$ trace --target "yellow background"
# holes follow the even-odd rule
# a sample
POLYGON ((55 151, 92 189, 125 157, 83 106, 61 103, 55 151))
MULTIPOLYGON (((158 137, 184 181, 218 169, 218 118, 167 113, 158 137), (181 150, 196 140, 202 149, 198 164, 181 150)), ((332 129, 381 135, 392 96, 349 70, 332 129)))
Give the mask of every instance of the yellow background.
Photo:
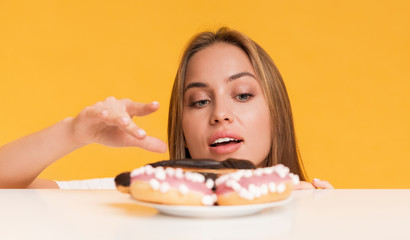
MULTIPOLYGON (((196 1, 51 1, 0 1, 0 145, 50 125, 68 116, 74 116, 84 107, 111 96, 145 102, 157 100, 162 104, 158 113, 134 120, 150 134, 165 140, 170 91, 180 56, 185 44, 192 35, 203 30, 213 30, 220 26, 227 26, 244 32, 265 48, 277 64, 287 85, 294 113, 297 137, 303 160, 309 176, 329 180, 336 188, 410 188, 409 98, 410 86, 410 7, 408 1, 359 1, 355 0, 287 1, 222 1, 218 0, 196 1)), ((90 145, 72 153, 50 166, 40 177, 61 180, 109 177, 149 162, 167 159, 168 154, 157 154, 134 148, 115 149, 96 145, 90 145)))

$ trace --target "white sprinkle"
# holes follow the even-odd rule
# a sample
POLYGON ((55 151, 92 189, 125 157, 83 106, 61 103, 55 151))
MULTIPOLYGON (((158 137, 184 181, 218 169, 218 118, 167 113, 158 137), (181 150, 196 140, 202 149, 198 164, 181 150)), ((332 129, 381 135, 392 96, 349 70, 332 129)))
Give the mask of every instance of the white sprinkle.
POLYGON ((245 170, 240 170, 235 173, 242 178, 244 176, 245 172, 245 170))
POLYGON ((169 183, 165 182, 163 182, 160 186, 160 192, 162 193, 166 193, 170 188, 170 187, 169 183))
POLYGON ((143 168, 145 168, 145 171, 147 175, 150 175, 154 173, 154 170, 152 166, 151 165, 147 165, 143 168))
POLYGON ((174 176, 175 170, 174 168, 166 168, 165 171, 167 175, 171 177, 174 176))
POLYGON ((274 171, 275 170, 271 167, 267 167, 263 169, 265 175, 266 174, 272 174, 274 171))
POLYGON ((179 192, 184 195, 188 193, 189 190, 187 186, 183 184, 180 184, 178 190, 179 188, 179 192))
POLYGON ((224 184, 228 187, 232 187, 232 185, 233 185, 235 181, 231 179, 231 180, 226 181, 226 184, 224 184))
POLYGON ((185 172, 185 179, 192 181, 193 175, 192 174, 194 173, 190 172, 185 172))
POLYGON ((269 191, 273 193, 276 192, 277 188, 276 190, 276 184, 274 182, 270 182, 268 185, 269 189, 269 191))
POLYGON ((249 184, 248 187, 248 191, 252 193, 254 193, 256 190, 256 186, 253 184, 249 184))
POLYGON ((269 192, 267 184, 263 184, 260 186, 261 194, 264 195, 268 194, 268 190, 269 192))
POLYGON ((290 170, 285 166, 281 164, 279 164, 275 166, 275 172, 282 178, 283 178, 288 174, 290 170))
POLYGON ((258 186, 257 186, 253 184, 249 184, 248 189, 248 193, 251 195, 252 199, 256 197, 257 198, 261 196, 261 192, 258 186))
POLYGON ((203 196, 202 200, 202 204, 206 206, 210 206, 214 205, 214 199, 213 195, 206 195, 204 196, 203 196))
POLYGON ((193 182, 199 182, 200 179, 198 177, 199 174, 190 172, 186 172, 185 174, 185 178, 188 180, 192 181, 193 182))
POLYGON ((182 179, 184 177, 183 170, 181 168, 177 168, 176 170, 175 168, 175 177, 179 179, 182 179))
POLYGON ((231 178, 236 181, 239 181, 242 177, 244 175, 234 174, 233 174, 231 178))
POLYGON ((236 192, 238 192, 242 187, 241 186, 238 182, 234 181, 232 184, 231 188, 236 192))
POLYGON ((238 195, 243 198, 248 200, 252 200, 254 199, 252 195, 252 194, 249 193, 246 189, 247 188, 243 188, 239 191, 238 195))
POLYGON ((164 170, 162 169, 156 169, 155 175, 155 179, 156 178, 159 180, 165 180, 166 178, 166 174, 164 170))
POLYGON ((149 181, 149 183, 152 188, 152 189, 157 190, 160 188, 160 184, 159 181, 153 178, 149 181))
POLYGON ((192 181, 195 182, 201 183, 205 182, 205 177, 201 174, 197 173, 193 173, 192 176, 192 181))
POLYGON ((281 178, 285 178, 287 174, 284 170, 283 172, 283 169, 277 169, 276 172, 279 176, 281 178))
POLYGON ((285 184, 281 183, 280 183, 277 188, 277 190, 279 194, 284 192, 286 188, 285 184))
POLYGON ((254 173, 256 176, 261 176, 263 174, 264 170, 261 168, 259 168, 255 170, 254 173))
POLYGON ((247 170, 244 172, 244 176, 247 178, 252 177, 253 176, 253 172, 251 170, 247 170))
POLYGON ((292 178, 292 181, 294 185, 298 185, 300 183, 299 176, 294 174, 290 173, 290 177, 292 178))
POLYGON ((217 200, 217 195, 216 194, 212 194, 213 203, 214 202, 218 201, 217 200))
POLYGON ((215 182, 215 183, 217 186, 223 183, 228 179, 228 175, 223 175, 219 177, 218 177, 215 182))
POLYGON ((214 186, 214 181, 211 179, 207 179, 206 182, 206 186, 210 189, 212 189, 214 186))
POLYGON ((134 177, 142 174, 142 173, 141 169, 143 169, 143 168, 140 168, 133 170, 130 175, 132 177, 134 177))

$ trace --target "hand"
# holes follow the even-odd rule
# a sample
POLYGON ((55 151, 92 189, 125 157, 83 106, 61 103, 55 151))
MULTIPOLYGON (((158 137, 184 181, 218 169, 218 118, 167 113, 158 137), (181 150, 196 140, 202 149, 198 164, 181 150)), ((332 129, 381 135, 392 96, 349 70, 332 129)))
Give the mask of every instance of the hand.
POLYGON ((167 146, 162 140, 146 135, 145 131, 137 126, 131 119, 135 116, 144 116, 155 112, 159 107, 159 102, 153 102, 146 104, 134 102, 129 99, 117 99, 113 97, 109 97, 105 100, 97 103, 82 110, 76 118, 72 119, 72 135, 75 142, 83 144, 97 143, 112 147, 123 147, 136 146, 150 151, 163 153, 167 151, 167 146))
POLYGON ((296 187, 295 185, 295 190, 299 190, 314 189, 334 189, 334 187, 327 181, 323 181, 316 178, 314 178, 312 183, 304 181, 300 181, 300 182, 296 187))

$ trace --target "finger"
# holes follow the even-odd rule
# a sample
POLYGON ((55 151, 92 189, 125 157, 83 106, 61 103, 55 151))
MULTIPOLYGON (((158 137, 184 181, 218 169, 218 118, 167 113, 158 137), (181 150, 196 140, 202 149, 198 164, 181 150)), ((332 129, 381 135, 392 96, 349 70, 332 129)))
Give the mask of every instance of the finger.
POLYGON ((122 115, 112 114, 112 116, 105 119, 106 124, 109 125, 115 126, 117 127, 126 133, 129 134, 134 137, 139 139, 143 139, 146 135, 146 132, 135 124, 132 120, 129 115, 125 114, 122 115))
POLYGON ((128 99, 126 99, 126 109, 127 111, 130 116, 144 116, 152 113, 156 111, 159 107, 159 103, 156 101, 150 103, 144 104, 146 103, 140 103, 134 102, 128 99))
POLYGON ((93 121, 97 123, 101 122, 109 126, 113 126, 117 127, 122 131, 135 137, 140 139, 144 138, 146 134, 144 130, 140 128, 134 123, 129 115, 125 111, 123 112, 112 111, 112 109, 104 109, 103 107, 93 106, 85 109, 85 113, 86 117, 90 120, 95 120, 93 121))
POLYGON ((334 189, 334 188, 328 181, 324 181, 316 178, 314 179, 312 184, 317 188, 330 189, 334 189))
POLYGON ((82 113, 86 120, 87 119, 89 121, 104 121, 104 119, 108 117, 108 111, 94 106, 90 106, 85 108, 82 113))
MULTIPOLYGON (((137 138, 141 139, 145 138, 146 134, 146 132, 135 124, 131 119, 128 119, 129 123, 130 124, 128 124, 122 128, 122 130, 128 133, 137 138)), ((124 120, 128 117, 124 117, 123 120, 124 120)))
POLYGON ((294 187, 294 190, 300 190, 315 189, 315 187, 309 182, 304 181, 300 181, 300 183, 294 187))
POLYGON ((132 145, 135 146, 142 148, 148 151, 160 153, 164 153, 167 151, 167 147, 166 143, 159 139, 151 136, 147 136, 143 139, 135 139, 135 141, 133 141, 132 145))

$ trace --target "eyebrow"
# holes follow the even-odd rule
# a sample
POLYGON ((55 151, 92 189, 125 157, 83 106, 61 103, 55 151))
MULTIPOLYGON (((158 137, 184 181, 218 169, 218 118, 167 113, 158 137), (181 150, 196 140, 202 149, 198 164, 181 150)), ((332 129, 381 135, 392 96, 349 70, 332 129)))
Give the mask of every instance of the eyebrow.
MULTIPOLYGON (((256 79, 256 77, 252 74, 248 72, 242 72, 235 74, 229 77, 228 80, 228 81, 232 81, 240 78, 244 76, 248 76, 253 78, 256 79)), ((204 88, 208 86, 207 84, 200 82, 195 82, 188 84, 186 88, 184 90, 185 93, 188 89, 197 87, 198 88, 204 88)))
POLYGON ((193 88, 204 88, 208 86, 207 84, 200 82, 194 82, 189 84, 188 84, 186 88, 184 90, 184 94, 188 89, 193 88))
POLYGON ((240 78, 244 76, 249 76, 255 79, 257 78, 252 74, 248 72, 241 72, 236 74, 235 74, 229 77, 229 81, 230 81, 240 78))

